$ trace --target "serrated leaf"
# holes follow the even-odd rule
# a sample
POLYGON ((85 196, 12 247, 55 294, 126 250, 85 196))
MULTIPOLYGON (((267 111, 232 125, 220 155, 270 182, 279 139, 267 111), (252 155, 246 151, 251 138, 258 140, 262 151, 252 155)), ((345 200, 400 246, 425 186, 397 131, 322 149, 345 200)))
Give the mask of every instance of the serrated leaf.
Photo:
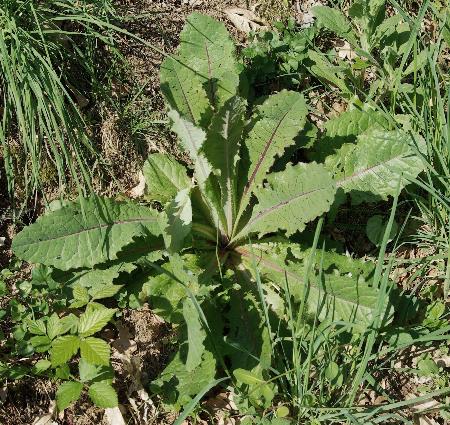
POLYGON ((87 288, 83 287, 79 284, 77 284, 73 286, 72 291, 74 301, 70 304, 69 308, 79 308, 85 306, 89 301, 89 296, 87 288))
POLYGON ((61 335, 71 331, 72 331, 73 334, 77 328, 79 318, 72 313, 60 319, 60 333, 61 335))
POLYGON ((51 363, 49 360, 45 359, 41 359, 36 362, 33 367, 33 372, 36 374, 40 374, 49 369, 51 365, 51 363))
POLYGON ((214 116, 207 133, 207 137, 202 149, 212 169, 212 173, 209 178, 217 181, 220 192, 220 198, 221 208, 224 212, 227 232, 230 235, 232 231, 232 226, 237 213, 237 188, 236 167, 237 163, 241 137, 244 127, 244 117, 246 102, 242 99, 238 97, 233 97, 227 101, 224 105, 214 116))
POLYGON ((47 333, 48 337, 52 340, 61 333, 61 324, 60 319, 56 313, 53 313, 49 318, 47 321, 47 333))
POLYGON ((155 210, 145 207, 126 202, 119 202, 105 198, 93 197, 74 202, 56 211, 40 217, 36 222, 22 230, 13 240, 13 250, 17 256, 30 262, 40 263, 53 266, 61 270, 68 270, 73 268, 92 267, 97 264, 116 259, 119 252, 136 238, 151 234, 156 236, 161 234, 158 221, 158 214, 155 210))
POLYGON ((329 120, 324 124, 324 130, 325 128, 327 138, 346 138, 348 143, 348 138, 355 139, 359 135, 375 125, 377 125, 387 129, 389 123, 384 114, 380 112, 372 110, 352 109, 340 114, 336 117, 329 120))
POLYGON ((191 181, 186 172, 186 168, 182 164, 178 163, 174 157, 166 153, 152 153, 148 158, 143 167, 143 172, 146 183, 146 196, 152 200, 156 200, 164 204, 174 198, 178 192, 191 186, 191 181))
POLYGON ((166 207, 167 221, 167 225, 165 228, 165 235, 166 245, 169 252, 174 253, 180 252, 184 246, 185 239, 190 234, 192 225, 192 208, 190 196, 190 189, 184 189, 179 192, 170 204, 166 207))
POLYGON ((191 299, 190 298, 186 298, 183 303, 183 315, 186 322, 188 337, 188 352, 186 362, 186 368, 188 372, 191 372, 200 365, 205 348, 203 343, 206 337, 206 333, 203 329, 198 313, 191 299))
POLYGON ((197 368, 190 372, 187 371, 184 363, 180 357, 180 352, 177 353, 157 379, 152 382, 150 386, 151 391, 158 394, 163 394, 165 399, 169 400, 178 401, 179 404, 183 404, 184 400, 190 402, 190 396, 196 396, 202 389, 213 381, 216 373, 216 362, 212 353, 205 351, 202 362, 197 368), (176 375, 176 380, 172 379, 176 375))
POLYGON ((256 189, 255 194, 258 199, 258 203, 255 207, 251 217, 247 224, 236 237, 236 241, 249 233, 257 232, 261 235, 279 230, 286 230, 288 236, 297 231, 302 231, 307 223, 327 211, 333 202, 336 190, 335 185, 328 171, 321 165, 315 163, 305 164, 300 163, 294 166, 288 165, 285 171, 270 174, 267 178, 267 187, 256 189))
POLYGON ((84 337, 92 335, 97 332, 101 330, 111 319, 114 315, 117 309, 110 309, 102 307, 93 309, 91 306, 88 306, 85 313, 81 314, 79 320, 78 331, 80 336, 84 337))
POLYGON ((193 71, 185 64, 176 58, 168 57, 162 63, 160 69, 160 75, 161 89, 166 101, 172 108, 177 110, 184 117, 191 122, 198 125, 207 125, 213 112, 205 90, 200 79, 193 77, 193 71))
POLYGON ((69 407, 71 403, 78 400, 81 394, 83 388, 83 384, 79 382, 65 382, 60 385, 56 393, 56 401, 58 410, 62 411, 68 407, 69 407))
MULTIPOLYGON (((316 315, 322 320, 341 320, 347 322, 359 330, 363 330, 372 323, 375 318, 379 293, 378 289, 370 286, 359 274, 352 274, 342 275, 329 273, 321 275, 311 274, 308 287, 305 294, 305 263, 286 263, 284 258, 275 258, 260 251, 252 253, 248 247, 240 247, 236 250, 245 258, 251 260, 253 255, 257 256, 255 260, 260 268, 268 272, 271 280, 279 283, 283 279, 289 286, 291 294, 298 302, 304 298, 307 311, 311 314, 316 315)), ((385 323, 391 320, 391 307, 384 305, 383 319, 385 323)), ((318 253, 319 259, 321 253, 318 253)))
POLYGON ((47 351, 51 346, 51 340, 48 336, 44 336, 40 335, 38 336, 34 336, 30 338, 29 342, 31 343, 34 348, 36 352, 41 353, 47 351))
POLYGON ((161 67, 161 89, 169 105, 177 110, 193 123, 207 127, 213 108, 218 108, 236 93, 239 83, 240 68, 235 57, 235 47, 223 23, 217 21, 208 16, 194 13, 188 17, 187 22, 180 35, 180 45, 175 56, 165 59, 161 67))
POLYGON ((353 203, 370 202, 381 200, 386 200, 388 196, 394 196, 398 188, 399 180, 401 180, 400 189, 404 187, 422 171, 425 166, 419 152, 425 152, 424 140, 420 138, 413 139, 409 134, 399 131, 386 131, 374 128, 358 137, 357 144, 353 146, 345 145, 334 155, 327 158, 326 164, 327 168, 334 172, 337 186, 351 195, 353 203))
POLYGON ((56 366, 61 365, 68 362, 78 351, 80 343, 78 336, 72 335, 68 335, 59 337, 53 341, 52 346, 50 353, 52 366, 56 366))
POLYGON ((286 148, 294 143, 294 139, 304 127, 306 121, 307 109, 305 101, 302 95, 296 92, 284 90, 269 97, 262 105, 258 107, 253 117, 249 134, 241 151, 241 160, 239 168, 239 178, 240 184, 244 185, 240 211, 247 209, 249 197, 262 182, 274 161, 276 155, 281 156, 286 148))
POLYGON ((220 207, 220 202, 219 195, 216 191, 206 190, 205 186, 208 178, 211 172, 211 165, 210 165, 201 149, 206 139, 206 133, 200 128, 195 126, 190 122, 185 119, 175 110, 171 110, 168 114, 173 123, 172 129, 178 136, 182 146, 188 153, 194 164, 194 174, 201 191, 203 201, 207 204, 208 212, 211 216, 213 223, 223 222, 220 207))
POLYGON ((112 297, 117 294, 124 285, 104 284, 99 284, 90 288, 89 293, 92 298, 92 301, 100 299, 108 298, 112 297))
POLYGON ((46 327, 45 322, 41 319, 36 320, 32 320, 28 319, 27 322, 28 331, 33 334, 36 335, 46 335, 46 327))
POLYGON ((102 408, 112 408, 118 406, 118 399, 117 394, 113 387, 109 383, 105 382, 96 382, 90 386, 88 393, 89 396, 95 405, 102 408))
POLYGON ((81 357, 90 363, 97 365, 103 365, 108 366, 110 361, 110 348, 107 342, 101 339, 92 337, 88 337, 80 340, 80 351, 81 357))
POLYGON ((90 363, 83 358, 81 358, 78 364, 79 370, 79 374, 81 382, 99 381, 103 381, 107 380, 112 382, 114 375, 113 369, 109 366, 106 367, 101 365, 97 365, 90 363))
POLYGON ((70 368, 68 364, 62 364, 62 365, 56 368, 55 371, 55 377, 58 379, 65 380, 69 380, 71 375, 70 368))
POLYGON ((349 21, 341 11, 335 8, 324 6, 314 6, 311 10, 314 16, 316 17, 319 27, 323 27, 333 32, 337 35, 348 40, 351 44, 356 45, 356 38, 349 21))

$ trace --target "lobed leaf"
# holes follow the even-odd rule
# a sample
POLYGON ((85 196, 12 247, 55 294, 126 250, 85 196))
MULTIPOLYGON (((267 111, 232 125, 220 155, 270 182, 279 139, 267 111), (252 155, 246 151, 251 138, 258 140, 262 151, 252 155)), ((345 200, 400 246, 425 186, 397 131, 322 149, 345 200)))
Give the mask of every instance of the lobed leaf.
POLYGON ((165 227, 165 238, 167 249, 172 253, 178 252, 183 249, 185 240, 191 231, 192 223, 192 208, 189 189, 182 189, 168 205, 166 209, 167 219, 167 227, 165 227))
POLYGON ((169 110, 168 115, 172 122, 172 130, 177 134, 183 148, 188 154, 194 164, 196 178, 201 188, 211 172, 211 169, 205 157, 200 151, 206 139, 206 134, 204 130, 196 126, 185 118, 176 110, 169 110))
POLYGON ((23 229, 15 238, 13 242, 13 250, 18 257, 32 263, 39 263, 54 266, 61 270, 68 270, 74 268, 91 267, 101 263, 116 259, 119 252, 136 238, 145 236, 149 234, 157 236, 161 234, 157 212, 146 207, 126 202, 118 202, 110 199, 98 197, 92 197, 79 200, 41 217, 33 224, 23 229))

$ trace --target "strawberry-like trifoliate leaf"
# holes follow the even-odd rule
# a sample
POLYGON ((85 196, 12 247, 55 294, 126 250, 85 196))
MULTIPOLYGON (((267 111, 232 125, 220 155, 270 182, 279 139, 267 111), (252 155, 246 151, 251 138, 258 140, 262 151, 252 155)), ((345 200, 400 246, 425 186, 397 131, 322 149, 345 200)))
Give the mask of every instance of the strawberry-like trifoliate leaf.
POLYGON ((95 307, 95 308, 91 305, 89 305, 85 312, 79 316, 80 318, 78 328, 79 335, 82 337, 90 336, 101 330, 111 319, 117 311, 116 309, 109 309, 102 306, 95 307))
POLYGON ((112 408, 118 406, 118 397, 116 392, 112 386, 108 382, 102 381, 101 382, 97 382, 91 385, 88 391, 89 396, 95 405, 102 408, 112 408))
POLYGON ((56 399, 57 407, 59 411, 63 411, 65 409, 70 406, 70 404, 78 400, 81 394, 83 388, 83 384, 80 382, 68 381, 70 382, 65 382, 60 385, 56 393, 56 399))
POLYGON ((101 339, 92 337, 88 337, 80 340, 80 353, 82 358, 88 362, 95 365, 103 365, 108 366, 110 361, 110 348, 107 342, 101 339))
POLYGON ((53 367, 58 366, 68 362, 78 351, 80 344, 80 340, 78 336, 74 335, 67 335, 56 338, 53 342, 50 352, 50 358, 53 367))

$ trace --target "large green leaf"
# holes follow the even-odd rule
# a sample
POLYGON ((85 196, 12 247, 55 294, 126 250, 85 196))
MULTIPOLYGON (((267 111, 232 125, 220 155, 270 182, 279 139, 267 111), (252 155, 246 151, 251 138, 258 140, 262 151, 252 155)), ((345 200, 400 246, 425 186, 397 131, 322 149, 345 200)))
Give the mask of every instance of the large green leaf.
POLYGON ((190 178, 187 176, 186 169, 182 164, 178 163, 174 157, 166 153, 155 153, 150 155, 144 164, 143 171, 146 183, 146 194, 149 199, 159 201, 163 204, 169 201, 180 191, 191 186, 190 178))
POLYGON ((241 202, 241 211, 247 208, 249 197, 263 181, 266 175, 274 161, 276 155, 281 156, 287 147, 294 143, 294 139, 304 127, 306 121, 307 109, 304 97, 296 92, 284 90, 271 96, 256 110, 251 123, 251 129, 245 143, 241 150, 242 159, 239 168, 239 184, 243 186, 243 196, 241 202))
POLYGON ((165 97, 166 101, 170 107, 178 111, 181 115, 194 124, 205 125, 209 122, 212 113, 212 109, 208 99, 207 94, 203 86, 201 79, 196 77, 194 71, 187 65, 175 58, 169 57, 162 62, 160 70, 160 76, 161 90, 165 97))
POLYGON ((256 190, 255 194, 259 201, 255 208, 249 221, 235 239, 239 239, 255 231, 261 235, 279 230, 286 230, 288 236, 297 231, 302 231, 307 223, 327 211, 333 202, 336 190, 334 182, 325 167, 315 163, 305 164, 301 163, 293 166, 288 164, 285 171, 271 174, 267 177, 267 187, 261 187, 256 190))
POLYGON ((93 197, 73 202, 62 208, 41 217, 33 224, 23 229, 16 237, 13 242, 13 250, 18 257, 32 263, 38 263, 54 266, 61 270, 68 270, 72 268, 92 267, 97 264, 116 259, 119 252, 136 238, 148 235, 160 235, 161 231, 158 220, 158 213, 154 210, 126 202, 118 202, 107 198, 93 197))
POLYGON ((350 194, 354 203, 367 202, 382 200, 386 200, 388 196, 394 196, 398 188, 399 180, 401 180, 400 188, 402 188, 418 175, 424 168, 425 164, 420 155, 425 151, 424 141, 420 137, 414 138, 405 132, 397 131, 387 131, 374 128, 359 136, 356 145, 345 145, 334 155, 327 158, 326 165, 329 170, 334 172, 337 186, 350 194))
POLYGON ((369 129, 371 127, 376 125, 384 128, 388 128, 388 121, 383 113, 373 110, 351 109, 340 114, 336 117, 329 120, 324 124, 324 130, 325 128, 327 138, 351 138, 346 142, 355 140, 357 136, 369 129))
POLYGON ((329 120, 324 124, 325 135, 313 146, 313 151, 308 153, 308 158, 319 162, 323 162, 327 156, 334 154, 343 144, 356 142, 358 136, 372 127, 377 126, 383 128, 388 129, 389 123, 384 114, 380 112, 372 110, 351 109, 340 114, 336 117, 329 120))
POLYGON ((207 133, 207 137, 203 147, 203 151, 212 168, 212 173, 209 179, 217 179, 221 195, 221 206, 224 212, 226 221, 227 233, 231 234, 233 222, 237 212, 237 189, 236 166, 238 159, 239 149, 241 137, 244 126, 244 116, 246 104, 244 100, 238 97, 232 97, 214 116, 211 125, 207 133))
POLYGON ((223 24, 208 16, 194 13, 188 17, 186 25, 180 35, 180 45, 175 56, 164 61, 161 67, 161 88, 170 106, 177 109, 181 114, 193 123, 206 127, 211 116, 212 109, 218 109, 231 97, 236 94, 239 83, 239 76, 241 69, 235 58, 235 46, 223 24))
POLYGON ((193 71, 193 78, 198 78, 202 82, 212 106, 217 109, 228 99, 236 94, 239 83, 239 74, 241 69, 235 57, 235 45, 224 24, 208 16, 197 13, 193 13, 189 16, 180 36, 181 43, 178 52, 181 62, 188 65, 193 71))
POLYGON ((205 331, 203 330, 200 318, 195 306, 190 298, 185 298, 183 302, 183 315, 187 326, 188 342, 187 340, 188 350, 186 361, 186 368, 189 373, 201 364, 202 358, 205 348, 203 343, 206 337, 205 331))
MULTIPOLYGON (((292 296, 299 302, 304 298, 307 311, 313 315, 317 315, 322 320, 326 319, 332 321, 343 321, 348 323, 360 330, 370 325, 376 316, 377 301, 380 294, 378 289, 370 286, 360 275, 350 273, 345 275, 335 274, 324 274, 320 277, 313 272, 309 277, 308 285, 305 284, 305 263, 287 263, 282 259, 274 259, 261 253, 255 254, 250 251, 248 247, 237 247, 237 251, 248 261, 254 257, 263 273, 268 272, 268 277, 283 288, 285 286, 280 282, 287 282, 292 296)), ((381 313, 383 318, 387 319, 387 303, 381 313)), ((320 256, 320 252, 316 255, 320 256)))

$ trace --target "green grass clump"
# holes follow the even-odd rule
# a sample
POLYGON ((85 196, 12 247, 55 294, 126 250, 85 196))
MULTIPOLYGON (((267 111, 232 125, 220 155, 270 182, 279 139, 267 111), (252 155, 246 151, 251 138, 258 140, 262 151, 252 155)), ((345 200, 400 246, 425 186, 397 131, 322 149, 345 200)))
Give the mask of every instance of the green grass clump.
POLYGON ((20 187, 24 192, 25 199, 45 186, 46 182, 41 168, 53 167, 54 173, 44 172, 61 188, 68 184, 68 175, 81 188, 89 187, 90 178, 86 165, 88 160, 97 154, 88 134, 86 123, 80 110, 88 104, 90 98, 101 97, 104 93, 102 78, 106 72, 100 70, 101 55, 106 45, 113 52, 115 44, 110 28, 115 12, 109 0, 69 1, 51 1, 5 0, 0 7, 0 70, 1 110, 0 141, 8 189, 11 194, 20 187))

